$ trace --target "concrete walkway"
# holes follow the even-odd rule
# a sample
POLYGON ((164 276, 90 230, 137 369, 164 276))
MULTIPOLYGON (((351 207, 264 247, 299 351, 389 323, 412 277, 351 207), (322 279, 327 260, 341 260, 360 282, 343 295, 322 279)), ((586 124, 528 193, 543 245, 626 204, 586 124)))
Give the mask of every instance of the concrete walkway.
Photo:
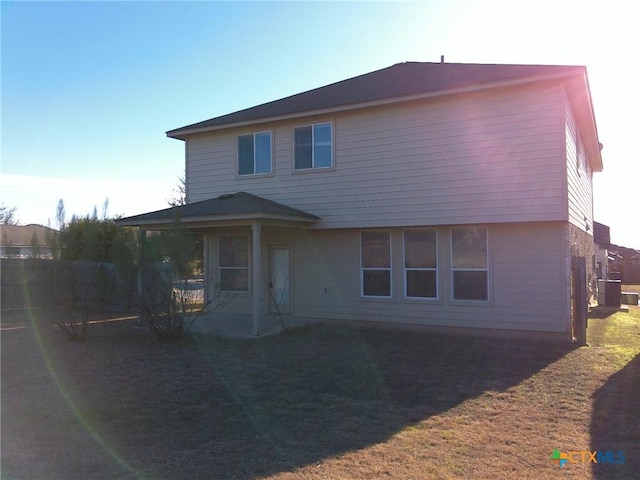
POLYGON ((322 323, 317 319, 302 319, 284 315, 281 319, 274 315, 263 315, 260 320, 259 329, 259 334, 256 336, 252 334, 253 324, 252 316, 249 314, 234 314, 223 312, 213 312, 198 319, 191 328, 190 332, 197 334, 208 334, 225 337, 234 338, 250 338, 254 339, 272 335, 278 334, 286 330, 290 330, 311 325, 316 325, 322 323))

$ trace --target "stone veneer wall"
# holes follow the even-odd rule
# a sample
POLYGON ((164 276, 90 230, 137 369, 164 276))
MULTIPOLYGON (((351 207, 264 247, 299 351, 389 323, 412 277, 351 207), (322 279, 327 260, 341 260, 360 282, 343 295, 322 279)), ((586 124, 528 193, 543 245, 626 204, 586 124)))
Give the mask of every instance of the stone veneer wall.
POLYGON ((586 257, 587 289, 587 298, 590 304, 597 301, 597 282, 595 264, 595 252, 594 241, 592 233, 587 232, 571 224, 568 224, 567 237, 569 248, 567 253, 567 257, 570 275, 571 261, 571 256, 586 257))

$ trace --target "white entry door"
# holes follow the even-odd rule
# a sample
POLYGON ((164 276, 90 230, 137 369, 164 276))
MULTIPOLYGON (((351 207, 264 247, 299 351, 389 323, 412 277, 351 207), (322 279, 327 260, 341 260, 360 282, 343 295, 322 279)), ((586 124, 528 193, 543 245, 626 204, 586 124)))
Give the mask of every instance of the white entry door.
POLYGON ((290 248, 286 246, 271 247, 270 258, 270 273, 269 282, 270 310, 272 313, 283 314, 291 313, 290 298, 291 292, 290 255, 290 248))

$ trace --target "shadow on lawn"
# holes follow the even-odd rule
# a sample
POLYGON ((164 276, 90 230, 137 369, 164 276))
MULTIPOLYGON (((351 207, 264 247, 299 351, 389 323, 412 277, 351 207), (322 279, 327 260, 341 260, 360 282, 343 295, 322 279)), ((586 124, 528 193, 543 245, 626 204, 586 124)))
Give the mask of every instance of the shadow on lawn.
MULTIPOLYGON (((71 345, 51 340, 51 360, 68 395, 74 401, 82 419, 111 451, 130 466, 131 478, 254 478, 288 471, 319 462, 323 459, 383 442, 407 426, 448 410, 487 391, 502 391, 511 388, 568 353, 569 346, 518 342, 513 340, 431 335, 401 332, 318 327, 253 341, 232 340, 201 336, 175 343, 154 341, 144 334, 133 334, 130 326, 107 323, 96 327, 87 342, 71 345)), ((39 461, 46 462, 47 448, 39 461)))
POLYGON ((201 353, 208 360, 215 378, 231 400, 222 410, 199 419, 212 426, 203 439, 207 445, 192 461, 210 462, 210 468, 216 478, 248 478, 293 470, 335 455, 383 442, 406 426, 447 410, 488 390, 502 391, 521 382, 568 352, 568 347, 515 342, 508 340, 419 335, 407 333, 320 328, 252 342, 232 342, 200 338, 201 353), (225 427, 221 433, 218 424, 220 420, 225 427))
POLYGON ((605 319, 609 317, 614 315, 620 311, 620 309, 613 307, 596 306, 591 308, 588 314, 588 318, 601 319, 605 319))
POLYGON ((623 464, 592 464, 593 477, 597 479, 622 478, 637 478, 640 467, 640 353, 620 370, 610 377, 605 384, 596 391, 594 395, 593 410, 590 430, 592 451, 612 451, 615 455, 615 459, 619 458, 618 452, 623 451, 625 460, 623 464))

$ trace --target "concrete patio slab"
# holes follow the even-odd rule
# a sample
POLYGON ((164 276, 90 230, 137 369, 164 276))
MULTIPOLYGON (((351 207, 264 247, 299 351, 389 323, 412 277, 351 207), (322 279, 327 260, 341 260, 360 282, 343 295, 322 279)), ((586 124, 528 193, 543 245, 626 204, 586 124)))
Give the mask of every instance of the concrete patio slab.
POLYGON ((198 319, 191 328, 190 332, 196 334, 207 334, 231 338, 250 338, 254 339, 281 333, 285 331, 312 325, 317 325, 321 323, 318 319, 304 319, 288 316, 279 317, 275 315, 263 315, 260 320, 258 336, 252 334, 253 323, 251 314, 236 314, 221 312, 213 312, 198 319))

